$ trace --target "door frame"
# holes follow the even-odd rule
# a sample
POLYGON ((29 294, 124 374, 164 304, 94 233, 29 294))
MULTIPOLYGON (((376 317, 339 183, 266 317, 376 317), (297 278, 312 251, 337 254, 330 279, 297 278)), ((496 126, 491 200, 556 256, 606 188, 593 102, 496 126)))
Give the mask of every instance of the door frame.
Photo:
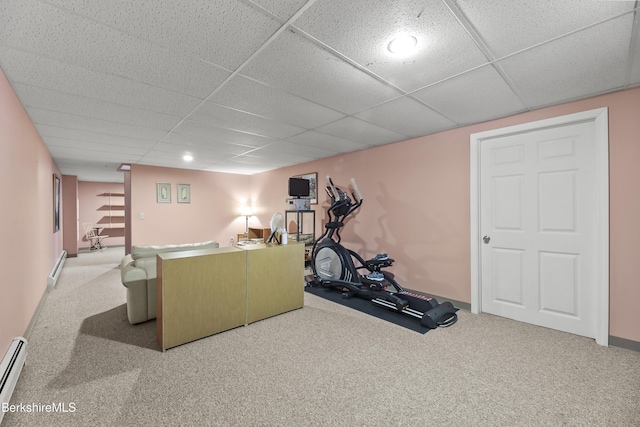
POLYGON ((609 334, 609 172, 608 107, 576 113, 517 125, 476 133, 470 135, 470 220, 471 278, 471 312, 477 314, 482 311, 481 298, 480 199, 480 144, 485 140, 497 137, 529 132, 562 125, 585 122, 594 122, 594 129, 596 166, 595 171, 596 176, 597 222, 597 253, 596 258, 597 278, 596 285, 598 308, 596 315, 596 343, 608 347, 609 334))

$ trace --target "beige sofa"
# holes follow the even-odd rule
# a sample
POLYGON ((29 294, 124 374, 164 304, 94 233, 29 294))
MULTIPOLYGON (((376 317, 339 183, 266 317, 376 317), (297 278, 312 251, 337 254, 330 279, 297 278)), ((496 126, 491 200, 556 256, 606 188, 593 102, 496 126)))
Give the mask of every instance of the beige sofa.
POLYGON ((125 256, 121 262, 121 277, 122 283, 127 289, 127 312, 129 323, 135 324, 156 318, 157 305, 156 296, 157 254, 192 250, 218 248, 219 244, 213 240, 207 242, 176 245, 150 246, 133 246, 130 254, 125 256))

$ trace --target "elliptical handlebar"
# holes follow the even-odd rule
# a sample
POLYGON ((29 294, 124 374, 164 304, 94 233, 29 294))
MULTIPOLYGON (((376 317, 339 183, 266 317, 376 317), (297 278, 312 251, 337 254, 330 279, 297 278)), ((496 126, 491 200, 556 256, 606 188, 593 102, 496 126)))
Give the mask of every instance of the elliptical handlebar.
POLYGON ((327 180, 330 186, 334 196, 334 200, 337 201, 341 200, 340 199, 340 196, 338 191, 329 175, 327 175, 327 180))
POLYGON ((363 198, 357 185, 355 178, 351 178, 351 182, 355 193, 354 198, 357 196, 358 201, 360 204, 363 200, 363 198))

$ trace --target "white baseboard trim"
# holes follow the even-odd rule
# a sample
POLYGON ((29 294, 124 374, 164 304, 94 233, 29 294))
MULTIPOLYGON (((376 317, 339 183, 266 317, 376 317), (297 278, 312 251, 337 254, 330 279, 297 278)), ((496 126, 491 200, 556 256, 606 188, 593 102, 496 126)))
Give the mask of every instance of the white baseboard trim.
POLYGON ((60 274, 67 256, 67 251, 63 250, 60 255, 53 267, 47 278, 47 285, 49 290, 54 288, 60 274))

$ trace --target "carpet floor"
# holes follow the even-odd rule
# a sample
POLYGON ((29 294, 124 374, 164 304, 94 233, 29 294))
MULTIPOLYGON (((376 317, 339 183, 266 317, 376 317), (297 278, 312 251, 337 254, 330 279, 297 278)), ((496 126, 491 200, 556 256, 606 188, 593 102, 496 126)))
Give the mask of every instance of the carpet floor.
POLYGON ((640 426, 640 353, 596 344, 594 340, 492 316, 460 311, 457 325, 420 334, 305 292, 304 308, 161 352, 155 337, 155 320, 134 326, 127 323, 125 289, 120 282, 119 262, 124 253, 120 247, 67 259, 56 288, 49 293, 29 338, 28 359, 10 402, 16 410, 6 413, 2 426, 264 426, 640 426), (69 411, 27 410, 54 404, 69 411))

